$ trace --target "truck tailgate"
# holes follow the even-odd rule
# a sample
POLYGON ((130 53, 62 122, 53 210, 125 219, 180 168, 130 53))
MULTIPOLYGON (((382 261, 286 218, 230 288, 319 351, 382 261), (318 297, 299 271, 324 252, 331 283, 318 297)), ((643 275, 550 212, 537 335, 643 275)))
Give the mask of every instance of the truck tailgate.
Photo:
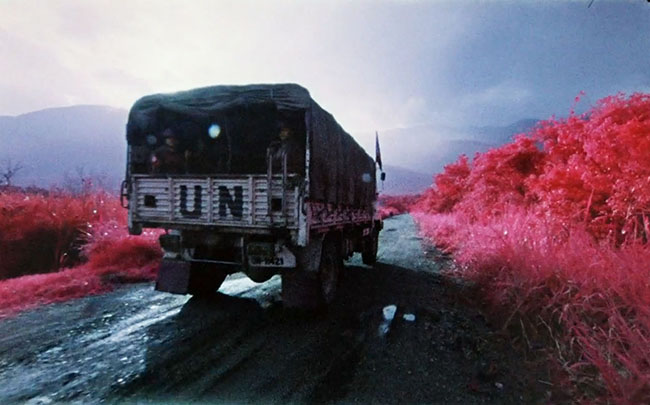
POLYGON ((296 184, 293 176, 289 176, 283 189, 282 176, 273 176, 270 199, 268 192, 268 181, 266 175, 241 175, 237 176, 180 176, 168 177, 134 176, 131 179, 132 190, 130 203, 131 219, 135 222, 174 224, 184 224, 214 226, 259 227, 280 226, 292 229, 298 228, 298 202, 299 194, 297 185, 289 188, 288 184, 296 184))

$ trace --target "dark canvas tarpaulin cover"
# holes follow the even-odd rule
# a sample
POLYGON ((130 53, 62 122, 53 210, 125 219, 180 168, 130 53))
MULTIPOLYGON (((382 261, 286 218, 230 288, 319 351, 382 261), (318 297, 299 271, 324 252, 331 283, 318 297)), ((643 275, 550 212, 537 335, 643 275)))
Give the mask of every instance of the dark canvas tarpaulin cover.
POLYGON ((312 101, 310 109, 311 117, 310 195, 310 199, 334 203, 355 206, 363 206, 374 203, 376 196, 375 163, 349 134, 345 132, 329 113, 320 108, 316 102, 312 101))
MULTIPOLYGON (((309 200, 349 206, 367 207, 375 201, 375 162, 356 142, 353 138, 342 129, 332 116, 311 99, 309 92, 304 88, 295 84, 275 84, 273 85, 215 86, 168 94, 159 94, 143 97, 135 103, 130 112, 127 127, 127 140, 130 145, 145 145, 145 136, 161 129, 161 122, 172 120, 188 120, 199 121, 218 116, 241 114, 241 110, 268 112, 270 108, 277 111, 279 117, 284 113, 301 113, 307 138, 301 145, 310 145, 309 175, 310 173, 309 200)), ((267 139, 259 139, 266 145, 267 139)), ((272 115, 264 114, 267 118, 272 115)))
POLYGON ((130 111, 127 132, 127 139, 130 143, 134 141, 134 137, 141 135, 158 122, 164 112, 174 113, 191 117, 207 117, 236 107, 267 103, 273 103, 278 110, 293 111, 310 109, 311 98, 307 90, 300 86, 293 84, 279 84, 277 85, 219 86, 207 87, 167 94, 157 94, 143 97, 136 102, 130 111))

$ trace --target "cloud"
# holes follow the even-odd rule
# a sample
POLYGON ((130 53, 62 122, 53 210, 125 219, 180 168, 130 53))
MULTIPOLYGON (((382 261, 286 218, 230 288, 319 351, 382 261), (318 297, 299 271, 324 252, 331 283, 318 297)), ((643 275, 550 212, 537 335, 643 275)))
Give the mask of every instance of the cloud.
POLYGON ((516 103, 524 103, 529 101, 533 95, 530 89, 511 80, 507 80, 496 85, 485 88, 475 93, 470 93, 464 97, 462 103, 464 108, 480 108, 492 105, 497 105, 501 107, 507 106, 516 103))
POLYGON ((436 74, 443 56, 459 38, 465 22, 461 12, 448 7, 434 8, 422 3, 363 2, 350 4, 342 2, 307 3, 295 1, 266 2, 246 1, 198 1, 190 3, 175 1, 133 1, 126 3, 100 0, 91 2, 77 0, 55 1, 39 8, 33 0, 0 3, 0 27, 11 34, 1 38, 12 63, 1 65, 0 86, 11 76, 11 84, 29 94, 19 104, 0 99, 0 112, 13 114, 50 106, 57 99, 59 105, 74 102, 101 103, 125 107, 147 92, 163 92, 221 83, 241 84, 255 82, 298 82, 308 87, 318 102, 336 115, 346 128, 408 125, 410 120, 420 119, 427 99, 422 93, 422 73, 436 74))
POLYGON ((0 115, 21 113, 42 108, 77 103, 110 105, 127 108, 142 95, 222 83, 297 82, 307 87, 317 101, 351 132, 410 126, 427 122, 448 125, 478 125, 505 124, 527 117, 541 117, 565 113, 580 90, 599 97, 618 88, 648 88, 650 67, 647 50, 650 45, 650 26, 647 22, 647 6, 598 1, 589 10, 580 2, 482 2, 480 7, 465 1, 336 1, 310 2, 291 0, 268 2, 247 0, 225 1, 134 0, 130 2, 69 0, 0 1, 0 51, 4 57, 0 61, 0 115))

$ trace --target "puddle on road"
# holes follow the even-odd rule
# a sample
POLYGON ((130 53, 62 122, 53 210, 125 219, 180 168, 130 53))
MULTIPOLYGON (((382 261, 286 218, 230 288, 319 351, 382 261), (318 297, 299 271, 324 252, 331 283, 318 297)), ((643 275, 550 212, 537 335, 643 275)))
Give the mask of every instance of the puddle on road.
MULTIPOLYGON (((163 295, 169 302, 153 304, 129 317, 114 324, 97 330, 83 337, 83 342, 89 343, 89 348, 96 348, 103 345, 112 345, 116 343, 126 341, 133 343, 138 341, 142 344, 146 343, 146 339, 140 339, 144 336, 132 336, 138 332, 143 331, 148 327, 178 314, 192 296, 186 295, 174 295, 152 291, 150 294, 163 295)), ((218 291, 224 294, 256 299, 263 307, 271 299, 278 295, 281 287, 281 279, 277 275, 264 283, 255 283, 243 274, 239 273, 229 276, 218 291)), ((107 314, 108 319, 114 314, 107 314)))

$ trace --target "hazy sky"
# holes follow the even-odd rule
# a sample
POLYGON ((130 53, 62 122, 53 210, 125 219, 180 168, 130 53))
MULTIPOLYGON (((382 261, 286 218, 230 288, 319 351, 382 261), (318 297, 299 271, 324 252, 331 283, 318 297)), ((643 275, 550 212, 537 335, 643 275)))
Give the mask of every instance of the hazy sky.
POLYGON ((579 91, 586 91, 585 104, 618 91, 650 91, 650 4, 644 0, 616 1, 597 0, 571 1, 310 1, 188 1, 0 0, 0 115, 13 115, 48 107, 76 104, 103 104, 127 108, 141 95, 215 84, 240 84, 262 82, 296 82, 308 87, 314 98, 351 132, 433 123, 448 125, 503 125, 525 117, 546 118, 552 114, 565 115, 579 91))

